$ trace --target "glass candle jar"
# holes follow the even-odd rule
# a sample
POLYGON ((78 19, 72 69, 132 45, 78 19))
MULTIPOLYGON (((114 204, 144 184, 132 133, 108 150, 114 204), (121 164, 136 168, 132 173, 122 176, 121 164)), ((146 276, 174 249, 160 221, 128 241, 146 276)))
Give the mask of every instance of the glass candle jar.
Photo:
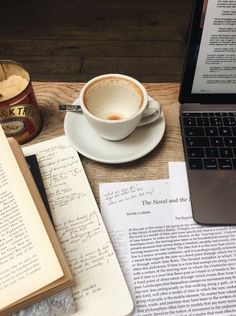
POLYGON ((0 123, 7 137, 13 137, 21 144, 28 142, 38 135, 41 130, 43 124, 42 117, 40 113, 33 89, 29 73, 19 62, 0 60, 0 123))

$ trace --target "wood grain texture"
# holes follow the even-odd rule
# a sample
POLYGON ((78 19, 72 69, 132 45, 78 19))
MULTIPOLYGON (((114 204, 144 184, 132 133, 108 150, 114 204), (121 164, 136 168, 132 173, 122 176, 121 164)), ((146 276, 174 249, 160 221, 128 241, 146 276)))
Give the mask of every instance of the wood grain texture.
POLYGON ((182 67, 180 65, 181 61, 177 62, 177 60, 181 58, 175 57, 151 57, 147 58, 141 57, 131 57, 133 58, 125 57, 86 57, 83 63, 82 69, 82 73, 96 74, 97 73, 105 73, 106 71, 112 73, 122 73, 131 75, 136 76, 147 75, 154 75, 163 74, 161 75, 169 74, 181 76, 182 67))
MULTIPOLYGON (((166 130, 163 138, 159 145, 150 153, 141 159, 128 163, 113 165, 105 164, 93 161, 85 157, 81 156, 81 160, 97 202, 99 203, 99 194, 98 187, 100 182, 130 181, 156 179, 168 178, 168 161, 183 161, 184 159, 180 134, 179 119, 179 105, 178 100, 179 84, 161 83, 146 83, 145 86, 150 95, 161 102, 166 121, 166 130)), ((75 100, 79 95, 83 83, 72 83, 34 82, 33 85, 38 102, 44 118, 44 126, 40 134, 34 140, 27 144, 31 144, 56 137, 64 134, 64 130, 63 126, 65 114, 58 111, 58 104, 69 104, 75 100)))
MULTIPOLYGON (((39 0, 29 1, 25 0, 23 5, 22 1, 12 2, 8 0, 1 0, 1 4, 3 8, 13 9, 17 11, 25 11, 26 9, 29 11, 35 11, 35 8, 42 7, 46 7, 48 12, 60 11, 75 11, 78 15, 82 12, 91 11, 103 12, 107 10, 119 10, 122 8, 127 11, 127 10, 134 11, 138 8, 143 10, 144 13, 147 10, 152 11, 157 10, 163 12, 182 12, 187 8, 191 6, 191 0, 185 1, 168 0, 168 4, 162 0, 145 0, 147 1, 129 0, 130 1, 124 0, 115 1, 107 0, 99 0, 99 5, 98 6, 94 0, 88 0, 84 1, 78 0, 67 0, 69 1, 59 0, 52 1, 44 0, 39 0)), ((35 14, 39 14, 41 13, 36 11, 35 14)))
POLYGON ((58 42, 61 40, 72 41, 70 40, 93 41, 99 40, 112 41, 116 40, 125 41, 133 41, 137 40, 144 41, 158 41, 184 41, 186 34, 186 27, 189 17, 182 21, 182 25, 178 26, 173 23, 169 25, 120 25, 111 25, 107 26, 103 25, 92 25, 80 26, 78 27, 72 24, 60 25, 51 26, 52 30, 51 31, 43 28, 39 32, 36 28, 32 28, 29 33, 25 34, 26 28, 24 24, 20 24, 11 28, 10 35, 8 32, 9 28, 5 22, 2 26, 0 23, 0 30, 1 40, 8 44, 6 41, 25 40, 38 40, 42 41, 55 40, 58 42))
POLYGON ((134 40, 130 41, 116 40, 115 41, 109 40, 95 40, 91 41, 78 39, 76 40, 59 40, 53 40, 43 41, 38 39, 24 40, 25 39, 19 40, 7 39, 9 40, 1 40, 0 55, 4 54, 5 47, 9 45, 14 45, 14 51, 9 52, 7 56, 27 56, 25 59, 27 60, 28 56, 40 56, 48 56, 57 57, 66 59, 66 57, 71 56, 98 56, 118 57, 122 56, 127 57, 136 56, 143 57, 164 56, 175 57, 179 56, 183 53, 183 49, 178 41, 171 40, 162 41, 161 46, 159 41, 151 40, 134 40))
POLYGON ((95 75, 117 71, 139 77, 140 81, 157 82, 180 82, 187 34, 193 0, 170 0, 166 1, 160 0, 98 0, 57 0, 53 1, 39 0, 10 1, 6 0, 1 0, 0 39, 0 59, 11 59, 20 62, 30 70, 33 80, 42 81, 72 81, 83 82, 95 75))

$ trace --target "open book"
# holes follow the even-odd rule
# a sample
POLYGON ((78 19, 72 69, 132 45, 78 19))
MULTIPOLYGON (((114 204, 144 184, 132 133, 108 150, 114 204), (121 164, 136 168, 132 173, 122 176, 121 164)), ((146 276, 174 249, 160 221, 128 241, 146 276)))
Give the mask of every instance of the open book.
POLYGON ((0 163, 0 270, 0 316, 8 315, 35 302, 51 295, 73 284, 73 277, 70 270, 54 229, 46 211, 39 193, 24 158, 19 145, 14 139, 7 139, 1 127, 0 128, 0 142, 1 146, 0 163))

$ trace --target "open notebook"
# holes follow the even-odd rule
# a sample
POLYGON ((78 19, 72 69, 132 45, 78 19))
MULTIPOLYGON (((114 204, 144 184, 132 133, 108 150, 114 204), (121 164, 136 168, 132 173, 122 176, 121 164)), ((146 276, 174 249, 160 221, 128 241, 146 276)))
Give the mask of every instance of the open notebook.
POLYGON ((76 283, 72 290, 76 306, 76 311, 75 315, 82 316, 120 316, 131 315, 133 308, 133 302, 128 288, 110 240, 97 205, 79 157, 77 153, 68 142, 64 135, 57 138, 23 148, 25 155, 36 154, 49 203, 55 228, 75 278, 76 283))

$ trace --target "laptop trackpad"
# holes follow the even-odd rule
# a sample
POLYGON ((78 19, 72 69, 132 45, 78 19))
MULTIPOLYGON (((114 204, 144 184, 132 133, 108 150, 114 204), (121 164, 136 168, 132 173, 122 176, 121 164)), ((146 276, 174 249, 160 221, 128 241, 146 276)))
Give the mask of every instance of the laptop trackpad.
POLYGON ((213 170, 209 171, 205 170, 201 171, 188 170, 188 177, 189 185, 192 207, 193 217, 195 221, 201 224, 236 224, 236 171, 232 172, 232 170, 213 170))

